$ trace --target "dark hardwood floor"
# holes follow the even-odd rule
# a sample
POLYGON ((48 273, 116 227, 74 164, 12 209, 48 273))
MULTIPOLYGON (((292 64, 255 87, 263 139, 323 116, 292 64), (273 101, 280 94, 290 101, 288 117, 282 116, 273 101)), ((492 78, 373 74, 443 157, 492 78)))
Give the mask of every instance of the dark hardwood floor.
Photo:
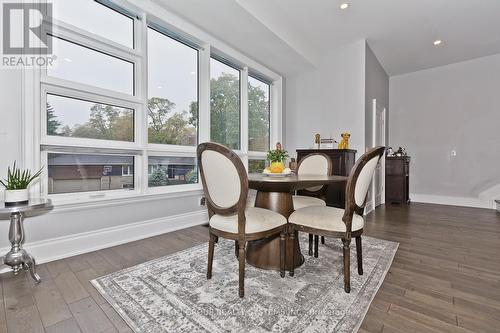
MULTIPOLYGON (((359 332, 500 332, 500 214, 492 210, 420 204, 413 203, 409 206, 389 206, 380 208, 368 216, 365 235, 399 242, 400 246, 390 270, 372 304, 359 332)), ((43 281, 40 285, 35 285, 26 273, 14 278, 10 273, 0 275, 0 332, 132 332, 123 321, 89 283, 90 279, 151 259, 169 254, 207 241, 207 229, 200 226, 78 256, 42 265, 38 268, 43 281)))

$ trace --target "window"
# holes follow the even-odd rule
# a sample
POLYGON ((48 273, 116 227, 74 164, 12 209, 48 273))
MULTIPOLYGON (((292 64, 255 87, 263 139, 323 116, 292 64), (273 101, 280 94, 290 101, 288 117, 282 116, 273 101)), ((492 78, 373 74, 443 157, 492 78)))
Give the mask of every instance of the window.
POLYGON ((264 170, 266 166, 266 160, 262 159, 249 159, 248 164, 248 173, 262 173, 264 170))
POLYGON ((210 136, 212 141, 225 145, 230 148, 235 149, 240 149, 240 71, 218 60, 211 58, 210 65, 210 136))
POLYGON ((148 170, 150 170, 148 181, 149 187, 167 186, 171 185, 192 184, 198 182, 198 171, 196 163, 196 158, 192 157, 174 157, 150 156, 148 160, 148 170))
POLYGON ((133 176, 133 165, 122 165, 122 176, 133 176))
POLYGON ((197 146, 198 110, 198 51, 148 27, 148 102, 147 106, 148 116, 148 133, 149 143, 191 146, 197 146))
MULTIPOLYGON (((28 99, 23 115, 26 126, 23 148, 27 158, 23 163, 32 169, 45 168, 41 179, 32 190, 39 189, 41 197, 50 197, 56 204, 61 204, 184 191, 201 191, 195 146, 202 141, 215 141, 236 150, 251 172, 261 172, 266 165, 265 158, 270 138, 279 135, 279 124, 270 124, 270 119, 277 119, 279 103, 272 103, 271 96, 279 96, 281 77, 234 50, 224 55, 221 50, 229 49, 224 44, 212 45, 160 19, 162 11, 160 7, 153 15, 123 1, 105 0, 53 0, 53 30, 45 32, 53 42, 54 65, 34 69, 26 74, 23 86, 28 99), (276 81, 267 82, 263 77, 269 77, 276 81)), ((153 1, 149 6, 157 7, 153 1)))
POLYGON ((134 64, 124 60, 80 45, 57 37, 52 37, 54 53, 57 57, 57 65, 48 67, 47 71, 47 75, 56 77, 67 80, 73 81, 130 95, 134 95, 134 64))
POLYGON ((114 190, 126 188, 133 189, 134 185, 133 173, 134 161, 134 156, 102 155, 78 154, 70 154, 48 153, 48 194, 55 194, 81 192, 114 190), (126 176, 123 172, 124 165, 128 173, 126 176))
POLYGON ((267 152, 269 150, 270 138, 270 85, 249 75, 248 80, 248 111, 249 151, 267 152))
POLYGON ((50 0, 53 4, 53 17, 84 30, 88 31, 130 48, 134 48, 134 21, 133 19, 95 1, 83 0, 50 0))
POLYGON ((134 141, 134 110, 105 104, 66 97, 51 94, 47 94, 46 113, 47 124, 46 129, 47 135, 54 136, 74 137, 96 139, 128 141, 134 141))

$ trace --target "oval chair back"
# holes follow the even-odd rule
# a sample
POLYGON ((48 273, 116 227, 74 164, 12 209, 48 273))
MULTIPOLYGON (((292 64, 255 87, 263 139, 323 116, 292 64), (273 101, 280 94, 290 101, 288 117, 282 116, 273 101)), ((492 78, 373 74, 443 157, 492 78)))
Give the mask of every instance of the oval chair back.
MULTIPOLYGON (((219 144, 208 142, 199 144, 197 150, 197 156, 205 198, 210 217, 215 214, 224 215, 232 215, 238 213, 244 222, 244 214, 248 192, 248 178, 246 170, 239 156, 231 150, 219 144)), ((242 230, 238 233, 244 233, 244 224, 242 230)))
MULTIPOLYGON (((332 162, 330 158, 325 154, 321 153, 313 153, 307 155, 299 161, 297 168, 297 175, 304 175, 308 174, 313 175, 332 175, 332 162)), ((306 195, 313 196, 318 196, 323 195, 327 187, 323 185, 319 185, 302 190, 301 193, 306 195)))
POLYGON ((363 215, 368 190, 374 174, 377 165, 385 150, 385 147, 380 146, 378 147, 372 148, 362 155, 355 164, 348 178, 346 188, 346 205, 343 219, 346 224, 347 230, 350 233, 352 218, 354 213, 361 215, 363 215))

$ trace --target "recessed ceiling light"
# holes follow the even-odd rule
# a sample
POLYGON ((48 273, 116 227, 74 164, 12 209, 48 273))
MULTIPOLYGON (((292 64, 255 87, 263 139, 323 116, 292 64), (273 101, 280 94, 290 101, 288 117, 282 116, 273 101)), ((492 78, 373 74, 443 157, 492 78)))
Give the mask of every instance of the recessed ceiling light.
POLYGON ((438 46, 442 44, 442 40, 436 40, 432 43, 436 46, 438 46))
POLYGON ((340 5, 340 9, 343 10, 347 9, 349 6, 349 4, 347 3, 343 3, 340 5))

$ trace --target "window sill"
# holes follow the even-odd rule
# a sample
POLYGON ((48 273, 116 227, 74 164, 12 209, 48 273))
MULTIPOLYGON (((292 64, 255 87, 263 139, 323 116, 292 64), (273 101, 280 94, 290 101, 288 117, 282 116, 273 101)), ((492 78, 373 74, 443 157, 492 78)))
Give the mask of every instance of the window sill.
POLYGON ((97 197, 93 198, 89 197, 71 198, 72 199, 53 198, 49 195, 48 197, 52 199, 54 207, 53 213, 57 213, 70 211, 101 208, 146 202, 176 198, 198 196, 203 196, 203 189, 201 187, 194 187, 178 188, 174 190, 161 191, 153 191, 149 193, 120 194, 107 197, 97 197))

